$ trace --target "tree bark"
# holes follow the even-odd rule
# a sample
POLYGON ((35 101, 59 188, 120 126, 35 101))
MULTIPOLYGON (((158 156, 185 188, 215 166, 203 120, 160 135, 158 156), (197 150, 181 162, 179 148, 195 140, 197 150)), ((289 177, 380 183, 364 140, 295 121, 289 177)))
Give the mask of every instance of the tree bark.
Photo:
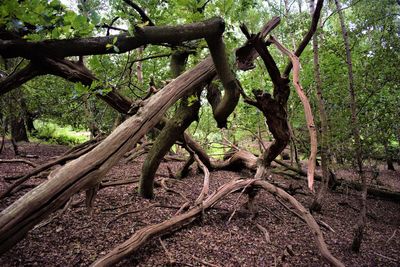
POLYGON ((350 45, 347 31, 341 6, 338 0, 335 0, 336 7, 339 17, 346 54, 346 61, 348 69, 348 86, 350 97, 351 120, 352 126, 352 132, 354 140, 355 148, 355 158, 357 166, 357 170, 362 184, 362 190, 360 200, 360 212, 358 220, 355 228, 355 232, 353 242, 351 247, 353 251, 358 252, 360 251, 360 248, 366 223, 366 215, 367 205, 366 201, 367 197, 367 183, 365 174, 363 172, 362 152, 359 125, 357 115, 356 94, 355 96, 354 81, 351 54, 350 45))
POLYGON ((302 87, 300 83, 299 75, 300 69, 300 63, 298 57, 296 56, 281 44, 272 36, 270 38, 271 42, 275 44, 281 52, 287 55, 291 60, 293 67, 293 83, 297 93, 303 105, 307 127, 309 131, 310 139, 310 155, 308 161, 307 176, 308 182, 308 186, 311 191, 314 191, 313 186, 315 168, 316 164, 317 142, 317 136, 314 121, 310 104, 308 99, 304 92, 302 87))
POLYGON ((232 112, 235 108, 239 100, 240 96, 240 83, 235 77, 229 65, 228 57, 227 56, 224 42, 221 35, 206 38, 216 69, 218 76, 222 83, 225 89, 225 92, 219 103, 215 107, 213 110, 214 119, 217 121, 218 128, 227 128, 227 119, 232 112))
POLYGON ((20 70, 0 80, 0 96, 12 90, 13 89, 17 88, 26 82, 38 76, 46 74, 45 73, 38 65, 32 62, 29 63, 29 64, 20 70))
MULTIPOLYGON (((223 161, 212 161, 212 168, 215 170, 221 170, 240 171, 244 168, 253 171, 257 171, 257 157, 253 154, 244 150, 240 150, 235 153, 229 158, 223 161)), ((389 190, 388 188, 373 186, 367 187, 368 192, 368 196, 375 197, 395 202, 400 202, 400 192, 396 191, 389 190)), ((307 177, 307 173, 301 169, 295 168, 284 162, 276 159, 273 161, 289 170, 294 172, 296 174, 280 172, 276 174, 286 175, 296 179, 300 179, 300 177, 307 177)), ((358 191, 362 191, 362 183, 354 182, 340 178, 335 180, 335 187, 348 187, 358 191)), ((318 175, 315 175, 315 180, 322 181, 322 177, 318 175)))

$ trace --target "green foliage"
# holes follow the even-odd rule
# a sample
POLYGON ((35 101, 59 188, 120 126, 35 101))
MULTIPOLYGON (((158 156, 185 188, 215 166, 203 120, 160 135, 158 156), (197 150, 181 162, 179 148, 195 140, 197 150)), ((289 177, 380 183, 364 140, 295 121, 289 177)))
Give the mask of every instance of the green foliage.
POLYGON ((68 10, 61 4, 59 0, 51 0, 53 1, 41 0, 21 1, 15 0, 4 0, 0 7, 0 25, 4 25, 7 30, 22 34, 25 39, 36 41, 48 38, 67 38, 85 36, 91 34, 94 28, 93 24, 89 22, 88 18, 83 15, 77 14, 75 12, 68 10))
MULTIPOLYGON (((398 65, 400 60, 399 15, 400 6, 393 0, 382 0, 378 5, 372 1, 346 1, 352 6, 344 10, 351 43, 358 112, 365 156, 385 153, 383 143, 388 142, 390 154, 395 154, 398 149, 400 126, 396 118, 400 117, 400 103, 398 65)), ((101 130, 110 132, 117 113, 93 96, 97 94, 106 95, 113 87, 125 96, 134 100, 142 98, 147 94, 151 78, 157 89, 161 89, 170 77, 169 60, 168 56, 141 61, 142 81, 138 77, 138 63, 142 58, 171 54, 171 47, 150 45, 143 49, 121 54, 86 56, 84 62, 98 80, 88 87, 78 83, 73 84, 52 76, 39 77, 25 84, 22 91, 30 111, 39 111, 42 121, 56 121, 60 126, 71 125, 75 128, 87 129, 94 121, 101 130)), ((137 4, 143 8, 156 25, 174 25, 199 21, 221 15, 226 22, 224 36, 231 67, 235 64, 234 49, 244 43, 245 39, 238 26, 243 21, 254 34, 273 16, 281 16, 281 24, 271 33, 291 50, 300 42, 310 24, 310 16, 307 1, 292 1, 289 10, 285 9, 284 1, 236 0, 176 0, 170 1, 148 0, 136 0, 137 4)), ((93 0, 70 2, 76 6, 73 11, 56 0, 33 0, 29 1, 3 0, 0 6, 0 26, 19 34, 30 40, 58 39, 85 36, 105 36, 107 30, 98 26, 109 24, 118 16, 113 26, 129 30, 132 36, 135 27, 146 27, 140 16, 121 0, 93 0)), ((320 61, 324 98, 329 120, 331 153, 338 157, 348 157, 353 147, 351 135, 349 103, 345 54, 338 18, 332 5, 326 4, 321 17, 326 20, 323 27, 319 29, 320 61)), ((228 124, 230 128, 229 139, 254 150, 251 145, 257 142, 253 135, 258 134, 265 140, 271 139, 261 113, 241 100, 228 124)), ((200 97, 201 106, 200 121, 190 127, 190 132, 206 147, 218 154, 223 150, 219 144, 223 142, 204 92, 200 97)), ((292 88, 288 106, 288 116, 301 152, 307 153, 309 143, 302 104, 292 88)), ((246 93, 251 96, 253 88, 272 93, 272 83, 261 59, 255 61, 256 68, 247 72, 235 71, 246 93)), ((309 45, 301 56, 301 82, 311 102, 317 126, 319 122, 316 110, 313 75, 313 52, 309 45)), ((191 68, 209 54, 205 40, 184 43, 197 53, 189 56, 186 68, 191 68)), ((268 46, 280 70, 285 67, 287 60, 274 46, 268 46)), ((119 53, 118 37, 114 37, 106 46, 110 51, 119 53)), ((198 100, 196 96, 190 96, 187 100, 189 106, 198 100)), ((110 34, 119 34, 117 30, 110 34)), ((26 66, 25 61, 19 67, 26 66)), ((183 49, 177 46, 172 49, 183 49)))
POLYGON ((85 141, 89 140, 89 136, 87 132, 77 132, 73 130, 71 126, 62 127, 53 122, 47 121, 43 121, 37 120, 34 124, 37 131, 35 132, 34 137, 40 140, 43 140, 49 143, 55 144, 66 145, 74 145, 85 142, 85 141))

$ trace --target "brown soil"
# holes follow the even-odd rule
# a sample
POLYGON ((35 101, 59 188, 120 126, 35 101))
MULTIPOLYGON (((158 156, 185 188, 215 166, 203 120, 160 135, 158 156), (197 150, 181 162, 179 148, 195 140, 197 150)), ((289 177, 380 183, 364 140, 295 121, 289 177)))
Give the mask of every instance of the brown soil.
MULTIPOLYGON (((168 252, 161 246, 159 239, 152 240, 133 255, 119 264, 119 266, 164 266, 170 264, 168 253, 178 266, 321 266, 325 264, 319 254, 307 226, 267 193, 261 191, 256 198, 258 215, 253 219, 244 206, 247 197, 237 194, 230 195, 213 209, 206 212, 202 218, 185 228, 162 238, 168 252), (271 243, 267 243, 263 233, 256 227, 257 223, 267 229, 270 235, 271 243), (229 222, 229 218, 235 209, 238 210, 229 222)), ((166 192, 162 187, 156 188, 156 196, 154 200, 143 200, 138 196, 135 184, 104 188, 97 197, 93 214, 89 216, 83 204, 70 208, 63 214, 46 225, 30 231, 26 238, 0 258, 0 266, 87 266, 145 225, 157 223, 171 217, 185 201, 178 195, 166 192), (168 207, 154 207, 147 210, 142 209, 153 203, 161 203, 168 207), (116 216, 127 211, 141 210, 142 211, 125 215, 116 220, 116 216)), ((368 219, 367 230, 359 255, 349 251, 352 238, 352 230, 358 214, 358 192, 343 188, 328 194, 322 214, 314 215, 334 228, 335 234, 323 229, 325 239, 333 255, 337 257, 347 266, 400 266, 400 203, 396 203, 377 199, 368 199, 368 219)), ((183 193, 186 197, 195 200, 203 184, 203 175, 193 171, 185 180, 175 182, 167 181, 168 186, 183 193)), ((51 145, 21 144, 20 151, 24 153, 38 155, 38 159, 29 159, 37 163, 43 163, 65 151, 66 147, 51 145)), ((106 180, 116 180, 139 176, 143 157, 129 164, 120 163, 107 174, 106 180)), ((251 178, 251 174, 219 171, 211 173, 211 192, 232 179, 251 178)), ((17 164, 0 164, 0 190, 4 190, 6 184, 3 178, 25 173, 32 167, 18 162, 17 164)), ((312 196, 301 182, 275 176, 274 180, 286 186, 301 184, 304 189, 295 196, 305 206, 311 204, 312 196)), ((400 192, 400 171, 394 172, 381 169, 379 179, 382 183, 400 192)), ((171 161, 163 162, 158 174, 168 175, 167 164, 174 173, 180 169, 182 162, 171 161)), ((0 201, 1 210, 31 189, 27 188, 13 196, 0 201)), ((8 143, 0 158, 15 158, 8 143)), ((350 171, 341 170, 340 175, 353 180, 354 175, 350 171)), ((26 183, 32 186, 42 182, 44 178, 35 178, 26 183)), ((84 194, 74 196, 74 202, 83 198, 84 194)))

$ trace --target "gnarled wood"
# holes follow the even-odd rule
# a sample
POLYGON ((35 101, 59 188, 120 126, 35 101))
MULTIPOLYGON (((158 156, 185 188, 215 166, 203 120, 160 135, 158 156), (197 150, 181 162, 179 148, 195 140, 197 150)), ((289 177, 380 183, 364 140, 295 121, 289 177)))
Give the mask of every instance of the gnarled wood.
POLYGON ((111 266, 115 264, 125 257, 133 253, 151 239, 177 230, 191 223, 205 210, 211 207, 220 201, 226 196, 249 186, 261 188, 266 190, 272 194, 278 196, 289 203, 297 210, 299 214, 309 227, 313 235, 314 239, 321 254, 326 261, 333 266, 344 266, 341 262, 332 255, 328 249, 325 242, 321 231, 316 221, 306 209, 294 198, 284 191, 265 181, 254 179, 249 180, 237 180, 224 185, 202 202, 202 205, 198 205, 192 208, 187 212, 174 217, 161 223, 145 227, 138 231, 130 238, 115 248, 103 257, 94 262, 91 266, 111 266))
POLYGON ((230 67, 228 62, 228 58, 225 49, 225 45, 221 35, 206 38, 216 69, 218 76, 222 83, 225 89, 224 95, 218 104, 213 109, 213 114, 219 128, 227 128, 227 119, 232 112, 235 108, 239 100, 240 94, 240 86, 239 82, 235 77, 230 67))
MULTIPOLYGON (((190 125, 193 121, 198 119, 198 113, 200 106, 200 94, 202 90, 202 86, 189 91, 181 101, 176 112, 175 112, 174 117, 168 120, 165 124, 159 135, 158 135, 143 164, 142 169, 139 188, 139 192, 142 197, 149 198, 153 198, 153 185, 156 172, 163 158, 177 140, 181 138, 183 133, 190 125), (195 100, 190 102, 189 99, 189 95, 195 96, 195 100)), ((186 52, 176 51, 171 55, 170 67, 173 79, 174 78, 178 77, 184 70, 187 59, 190 54, 186 52)))

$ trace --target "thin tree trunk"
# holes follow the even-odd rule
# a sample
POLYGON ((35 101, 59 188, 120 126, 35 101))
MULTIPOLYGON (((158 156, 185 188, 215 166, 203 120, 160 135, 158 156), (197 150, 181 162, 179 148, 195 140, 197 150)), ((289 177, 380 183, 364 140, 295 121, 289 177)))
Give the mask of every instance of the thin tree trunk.
MULTIPOLYGON (((143 74, 142 65, 142 61, 138 61, 136 64, 136 71, 138 83, 141 85, 143 84, 143 74)), ((137 49, 138 57, 138 58, 142 58, 144 48, 142 46, 137 49)))
POLYGON ((392 155, 391 155, 388 143, 388 140, 386 139, 383 144, 384 145, 385 157, 387 165, 388 170, 396 171, 395 170, 393 162, 392 155))
POLYGON ((95 118, 95 114, 93 114, 92 109, 90 106, 89 96, 88 94, 84 96, 83 95, 83 99, 84 105, 83 106, 86 119, 87 126, 89 129, 90 133, 90 137, 91 139, 95 138, 98 134, 99 133, 99 129, 96 123, 95 118))
MULTIPOLYGON (((314 75, 315 82, 316 88, 317 104, 320 117, 321 124, 320 135, 320 149, 321 159, 322 177, 322 181, 313 202, 310 207, 310 210, 318 212, 322 210, 322 203, 323 199, 328 187, 328 183, 330 175, 329 170, 328 145, 327 139, 328 137, 328 122, 326 113, 325 106, 322 94, 322 84, 320 72, 318 44, 318 32, 316 32, 313 37, 312 41, 313 51, 314 75)), ((312 17, 314 11, 314 0, 310 0, 310 12, 312 17)))
POLYGON ((356 97, 355 93, 353 72, 352 65, 351 53, 349 41, 348 34, 345 24, 344 17, 339 1, 335 0, 337 10, 339 17, 342 33, 343 38, 346 51, 346 61, 348 69, 348 85, 350 97, 351 120, 352 126, 352 130, 355 146, 355 157, 357 166, 357 170, 362 184, 362 189, 360 201, 360 212, 359 217, 357 223, 355 227, 355 233, 351 248, 354 252, 359 252, 363 236, 365 224, 366 224, 366 211, 367 187, 367 183, 366 178, 363 172, 362 153, 359 126, 357 115, 356 97))

